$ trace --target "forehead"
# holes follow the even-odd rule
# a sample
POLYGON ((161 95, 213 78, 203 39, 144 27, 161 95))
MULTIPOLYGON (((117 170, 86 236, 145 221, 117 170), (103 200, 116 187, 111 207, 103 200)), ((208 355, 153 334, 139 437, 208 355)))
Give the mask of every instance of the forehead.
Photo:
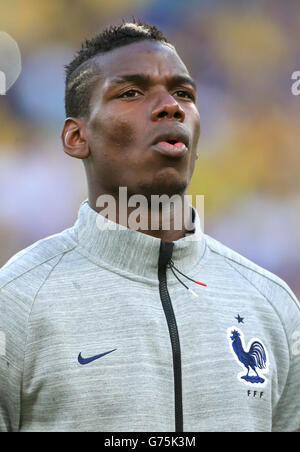
POLYGON ((153 41, 142 41, 120 47, 99 56, 98 60, 101 73, 101 78, 104 85, 109 85, 110 81, 116 77, 124 74, 137 73, 142 73, 147 74, 153 77, 169 76, 174 75, 189 75, 188 70, 174 48, 162 43, 153 41))

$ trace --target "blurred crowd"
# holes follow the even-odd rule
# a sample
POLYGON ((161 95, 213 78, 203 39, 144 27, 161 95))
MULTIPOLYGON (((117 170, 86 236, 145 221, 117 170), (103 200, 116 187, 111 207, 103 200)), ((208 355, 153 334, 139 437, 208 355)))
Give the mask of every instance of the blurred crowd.
POLYGON ((300 6, 298 1, 266 0, 249 1, 209 0, 54 0, 50 2, 37 2, 33 0, 1 0, 1 27, 17 41, 22 55, 22 72, 16 83, 0 101, 0 266, 18 251, 38 240, 61 231, 74 223, 80 203, 87 197, 87 187, 82 163, 63 154, 60 137, 64 119, 64 65, 70 61, 85 39, 91 37, 111 23, 121 23, 122 18, 131 20, 132 16, 158 26, 174 44, 197 83, 202 132, 200 143, 200 154, 188 194, 205 194, 205 232, 262 266, 282 277, 300 297, 300 257, 298 253, 300 242, 300 163, 299 144, 300 96, 293 96, 291 89, 293 72, 300 69, 300 6))

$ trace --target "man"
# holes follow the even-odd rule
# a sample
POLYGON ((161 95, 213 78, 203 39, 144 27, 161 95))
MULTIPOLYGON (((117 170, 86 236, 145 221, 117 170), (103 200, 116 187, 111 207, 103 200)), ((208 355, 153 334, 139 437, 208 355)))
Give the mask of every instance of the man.
POLYGON ((183 202, 194 168, 200 131, 200 120, 196 105, 196 85, 175 49, 156 28, 140 22, 111 27, 85 44, 67 68, 66 91, 66 119, 62 134, 64 150, 69 155, 83 160, 88 182, 88 199, 81 206, 76 224, 63 232, 39 241, 12 258, 0 271, 0 330, 2 334, 2 355, 0 359, 0 431, 152 431, 156 432, 221 431, 297 431, 300 427, 299 354, 300 308, 295 296, 283 281, 201 232, 197 210, 183 202), (131 227, 130 220, 134 210, 129 198, 137 195, 141 196, 140 227, 131 227), (167 200, 158 207, 151 206, 152 195, 178 196, 172 210, 167 200), (166 212, 170 213, 168 229, 162 226, 166 212), (114 199, 116 209, 106 209, 109 199, 114 199), (184 218, 180 229, 175 224, 178 216, 184 218), (126 188, 126 196, 121 199, 120 188, 126 188), (157 221, 158 227, 152 227, 152 220, 157 221))

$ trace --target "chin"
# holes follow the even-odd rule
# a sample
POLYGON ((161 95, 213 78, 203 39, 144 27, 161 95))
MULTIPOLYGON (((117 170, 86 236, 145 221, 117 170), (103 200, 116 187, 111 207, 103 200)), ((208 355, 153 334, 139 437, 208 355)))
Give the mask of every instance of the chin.
POLYGON ((186 192, 187 185, 186 181, 173 180, 173 181, 164 180, 162 181, 154 181, 150 183, 139 183, 139 194, 144 195, 150 202, 151 198, 151 195, 157 195, 159 196, 166 195, 170 197, 174 195, 182 195, 186 192))

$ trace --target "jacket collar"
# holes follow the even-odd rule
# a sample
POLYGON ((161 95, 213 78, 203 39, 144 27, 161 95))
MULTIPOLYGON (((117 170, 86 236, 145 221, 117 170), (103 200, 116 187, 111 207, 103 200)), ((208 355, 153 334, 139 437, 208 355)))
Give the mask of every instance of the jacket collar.
MULTIPOLYGON (((157 280, 158 276, 158 263, 160 246, 161 240, 115 223, 109 220, 92 209, 86 199, 81 205, 78 214, 78 218, 74 226, 81 252, 98 264, 117 271, 121 273, 130 273, 138 277, 157 280)), ((197 210, 190 205, 190 207, 193 211, 192 214, 194 229, 192 233, 178 240, 174 241, 174 245, 172 259, 176 267, 189 276, 189 272, 199 263, 205 252, 205 238, 200 225, 200 219, 197 210)), ((170 280, 177 280, 170 271, 170 280)))

